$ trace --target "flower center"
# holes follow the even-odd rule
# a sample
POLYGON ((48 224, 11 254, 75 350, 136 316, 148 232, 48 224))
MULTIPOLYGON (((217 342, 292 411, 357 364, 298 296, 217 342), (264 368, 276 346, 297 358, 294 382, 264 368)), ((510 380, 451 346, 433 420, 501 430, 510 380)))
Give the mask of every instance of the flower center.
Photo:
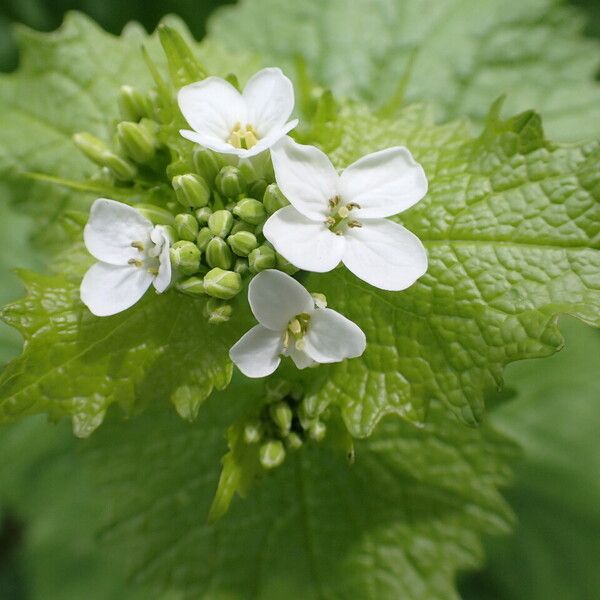
POLYGON ((330 213, 325 222, 329 229, 337 235, 343 235, 348 228, 362 227, 362 224, 358 220, 351 218, 351 211, 360 207, 357 203, 352 203, 344 204, 339 196, 336 196, 329 200, 330 213))
POLYGON ((238 121, 234 126, 228 141, 230 144, 236 148, 245 149, 250 149, 258 142, 259 137, 253 126, 250 124, 246 124, 244 128, 238 121))
POLYGON ((310 321, 310 315, 306 313, 302 313, 297 315, 289 321, 284 334, 284 348, 287 350, 290 346, 293 341, 297 350, 302 350, 304 346, 304 337, 307 331, 310 321))
POLYGON ((151 274, 155 276, 158 275, 158 269, 160 265, 160 262, 158 257, 160 253, 160 249, 158 245, 154 244, 146 252, 145 244, 141 241, 132 241, 130 246, 137 249, 140 254, 139 258, 130 258, 128 261, 129 264, 138 268, 144 268, 151 274))

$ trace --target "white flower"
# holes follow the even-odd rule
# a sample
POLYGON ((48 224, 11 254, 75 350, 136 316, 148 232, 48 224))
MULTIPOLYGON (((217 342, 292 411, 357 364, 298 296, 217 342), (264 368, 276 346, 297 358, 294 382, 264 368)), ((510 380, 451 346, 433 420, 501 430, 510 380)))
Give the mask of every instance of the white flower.
POLYGON ((286 259, 300 269, 317 272, 329 272, 342 261, 351 272, 368 283, 382 289, 396 291, 406 289, 427 271, 427 257, 425 249, 417 237, 401 225, 384 218, 406 210, 420 200, 427 193, 427 180, 423 170, 405 147, 394 147, 366 155, 348 167, 339 176, 326 155, 315 147, 300 145, 287 136, 271 149, 271 153, 277 184, 292 205, 279 210, 268 219, 263 230, 265 236, 286 259))
POLYGON ((277 68, 265 68, 254 75, 247 83, 242 94, 228 81, 213 76, 184 87, 178 92, 178 101, 181 112, 194 131, 184 130, 179 131, 183 137, 220 153, 236 155, 243 158, 257 155, 270 147, 297 125, 298 120, 288 121, 294 107, 294 91, 291 81, 277 68))
POLYGON ((334 310, 317 307, 315 300, 303 286, 287 274, 276 270, 265 270, 254 277, 249 286, 248 297, 251 309, 259 324, 248 331, 230 350, 230 358, 246 376, 255 378, 264 377, 274 372, 280 363, 281 355, 290 356, 299 369, 319 363, 332 363, 359 356, 364 352, 366 344, 365 335, 357 325, 334 310))
POLYGON ((112 200, 100 198, 96 200, 92 206, 88 223, 84 230, 84 240, 87 250, 99 261, 89 269, 83 279, 80 289, 81 299, 95 316, 113 315, 130 307, 138 301, 152 284, 158 293, 163 292, 168 286, 171 280, 171 266, 169 256, 170 239, 164 227, 154 225, 139 212, 128 205, 112 200))

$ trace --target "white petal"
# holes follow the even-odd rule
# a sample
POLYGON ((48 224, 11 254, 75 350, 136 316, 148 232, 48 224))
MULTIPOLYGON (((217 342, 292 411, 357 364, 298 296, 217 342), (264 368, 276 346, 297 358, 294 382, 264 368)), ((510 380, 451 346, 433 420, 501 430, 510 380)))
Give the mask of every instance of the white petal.
POLYGON ((328 272, 337 266, 342 258, 345 246, 345 240, 343 236, 336 235, 329 230, 324 222, 314 221, 305 217, 292 206, 287 206, 280 209, 267 220, 263 228, 263 233, 267 239, 284 258, 300 269, 316 272, 328 272))
POLYGON ((153 284, 157 292, 160 293, 164 292, 170 284, 172 277, 172 272, 169 251, 171 241, 165 229, 160 226, 156 226, 151 235, 152 240, 160 247, 158 275, 155 276, 153 284))
POLYGON ((277 331, 282 334, 290 320, 297 315, 303 313, 312 313, 314 309, 314 302, 309 292, 298 282, 290 276, 280 271, 270 269, 261 272, 253 278, 249 286, 248 295, 249 304, 254 315, 260 324, 269 329, 277 331))
POLYGON ((352 215, 361 218, 376 218, 394 215, 407 209, 423 198, 427 192, 428 182, 422 167, 413 158, 410 152, 405 147, 394 147, 364 156, 344 170, 340 178, 339 190, 344 203, 357 203, 362 208, 353 210, 352 215))
POLYGON ((283 341, 281 332, 275 332, 260 325, 256 325, 245 334, 229 351, 229 356, 244 375, 253 378, 266 377, 275 371, 280 362, 280 355, 283 349, 283 341))
MULTIPOLYGON (((229 139, 232 129, 238 123, 243 124, 247 121, 246 106, 241 95, 234 86, 227 81, 217 77, 209 77, 203 80, 183 87, 178 94, 178 101, 181 112, 188 123, 201 137, 200 139, 212 140, 224 142, 229 139)), ((205 145, 203 141, 197 141, 205 145)))
POLYGON ((261 138, 276 130, 281 130, 286 123, 294 108, 294 90, 291 82, 282 72, 279 68, 265 68, 258 72, 247 82, 242 95, 246 103, 248 119, 248 123, 252 125, 261 138))
POLYGON ((308 356, 317 362, 322 363, 338 362, 345 359, 359 356, 364 352, 366 345, 365 335, 357 325, 336 311, 327 308, 317 310, 312 314, 307 333, 304 338, 305 345, 304 350, 308 356))
POLYGON ((153 276, 145 269, 128 265, 120 266, 99 262, 92 266, 85 275, 80 286, 80 295, 82 301, 95 316, 109 316, 120 312, 134 305, 144 294, 152 282, 153 276))
POLYGON ((238 156, 242 156, 247 150, 234 147, 233 145, 213 135, 187 130, 180 130, 180 134, 185 138, 193 142, 203 146, 221 154, 229 154, 238 156))
POLYGON ((299 369, 303 369, 318 364, 309 356, 304 351, 296 349, 295 346, 292 346, 287 355, 292 359, 295 365, 299 369))
POLYGON ((426 272, 428 263, 426 251, 418 237, 399 224, 385 219, 362 220, 362 228, 349 229, 346 234, 346 249, 342 260, 348 269, 361 279, 374 286, 385 290, 396 291, 406 289, 426 272))
POLYGON ((338 176, 328 157, 316 147, 298 144, 287 135, 271 148, 271 155, 276 179, 278 186, 293 206, 305 216, 314 220, 321 220, 329 214, 329 200, 337 196, 338 176))
POLYGON ((153 224, 135 209, 125 204, 108 199, 100 198, 95 201, 91 207, 89 220, 84 229, 84 241, 87 249, 95 258, 104 262, 115 265, 127 265, 130 258, 143 259, 143 252, 131 246, 131 242, 138 241, 145 245, 150 243, 150 234, 153 224))

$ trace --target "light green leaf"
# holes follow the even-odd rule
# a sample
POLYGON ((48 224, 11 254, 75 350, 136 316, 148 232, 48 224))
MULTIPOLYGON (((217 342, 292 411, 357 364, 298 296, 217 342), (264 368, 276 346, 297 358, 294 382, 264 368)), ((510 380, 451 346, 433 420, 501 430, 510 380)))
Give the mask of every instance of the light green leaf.
POLYGON ((338 94, 367 101, 374 108, 392 110, 397 105, 423 101, 435 103, 437 118, 445 120, 467 116, 482 124, 490 102, 506 92, 508 114, 534 108, 542 113, 552 138, 570 140, 587 139, 600 133, 600 85, 594 80, 600 63, 600 44, 582 37, 582 21, 577 12, 561 6, 559 0, 487 0, 484 4, 479 0, 313 0, 291 3, 286 0, 242 0, 237 6, 222 8, 209 22, 209 36, 235 49, 241 47, 259 52, 265 64, 280 64, 293 74, 299 56, 305 61, 310 75, 320 84, 332 88, 338 94))

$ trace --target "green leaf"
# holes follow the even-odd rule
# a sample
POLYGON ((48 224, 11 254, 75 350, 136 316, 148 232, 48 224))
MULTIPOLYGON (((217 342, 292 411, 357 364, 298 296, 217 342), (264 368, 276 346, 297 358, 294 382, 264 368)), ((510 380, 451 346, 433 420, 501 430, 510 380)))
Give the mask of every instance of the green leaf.
POLYGON ((491 415, 493 423, 504 431, 509 431, 524 449, 524 459, 516 467, 516 485, 508 491, 508 498, 517 513, 518 522, 514 536, 500 540, 491 540, 486 544, 487 566, 483 572, 473 577, 463 586, 468 598, 480 600, 485 597, 509 598, 513 600, 577 600, 594 597, 600 587, 600 574, 597 567, 597 558, 600 553, 600 482, 596 475, 600 470, 599 436, 600 416, 597 405, 600 394, 600 383, 597 377, 600 367, 600 334, 576 322, 566 321, 560 325, 565 331, 566 349, 543 363, 528 361, 511 366, 507 371, 507 384, 518 392, 511 402, 502 404, 491 415))
POLYGON ((436 103, 436 118, 445 120, 468 116, 478 123, 483 123, 490 101, 506 92, 508 115, 531 108, 541 111, 552 138, 570 140, 587 139, 600 133, 600 85, 594 80, 600 63, 600 44, 582 37, 582 20, 576 11, 562 7, 557 0, 488 0, 484 5, 476 0, 431 0, 425 4, 420 0, 304 0, 295 4, 284 0, 242 0, 237 6, 222 8, 209 22, 209 36, 235 49, 241 47, 257 51, 267 65, 278 64, 294 75, 298 57, 304 60, 313 79, 341 95, 364 100, 375 108, 393 112, 396 106, 423 101, 436 103))
POLYGON ((371 438, 356 444, 356 463, 350 467, 344 457, 311 443, 270 474, 246 501, 235 500, 228 515, 212 526, 205 521, 218 477, 218 459, 225 449, 223 428, 236 420, 265 393, 261 385, 239 381, 206 402, 200 419, 191 425, 161 410, 148 411, 132 423, 107 422, 91 440, 91 469, 100 482, 101 498, 112 512, 104 531, 105 551, 127 563, 136 582, 149 584, 157 592, 179 592, 181 598, 361 598, 405 598, 429 600, 458 598, 453 586, 456 569, 472 569, 481 561, 480 534, 505 532, 512 518, 495 487, 508 479, 505 459, 513 456, 514 447, 490 428, 470 429, 450 417, 438 403, 432 406, 429 423, 420 429, 399 419, 386 419, 371 438))

